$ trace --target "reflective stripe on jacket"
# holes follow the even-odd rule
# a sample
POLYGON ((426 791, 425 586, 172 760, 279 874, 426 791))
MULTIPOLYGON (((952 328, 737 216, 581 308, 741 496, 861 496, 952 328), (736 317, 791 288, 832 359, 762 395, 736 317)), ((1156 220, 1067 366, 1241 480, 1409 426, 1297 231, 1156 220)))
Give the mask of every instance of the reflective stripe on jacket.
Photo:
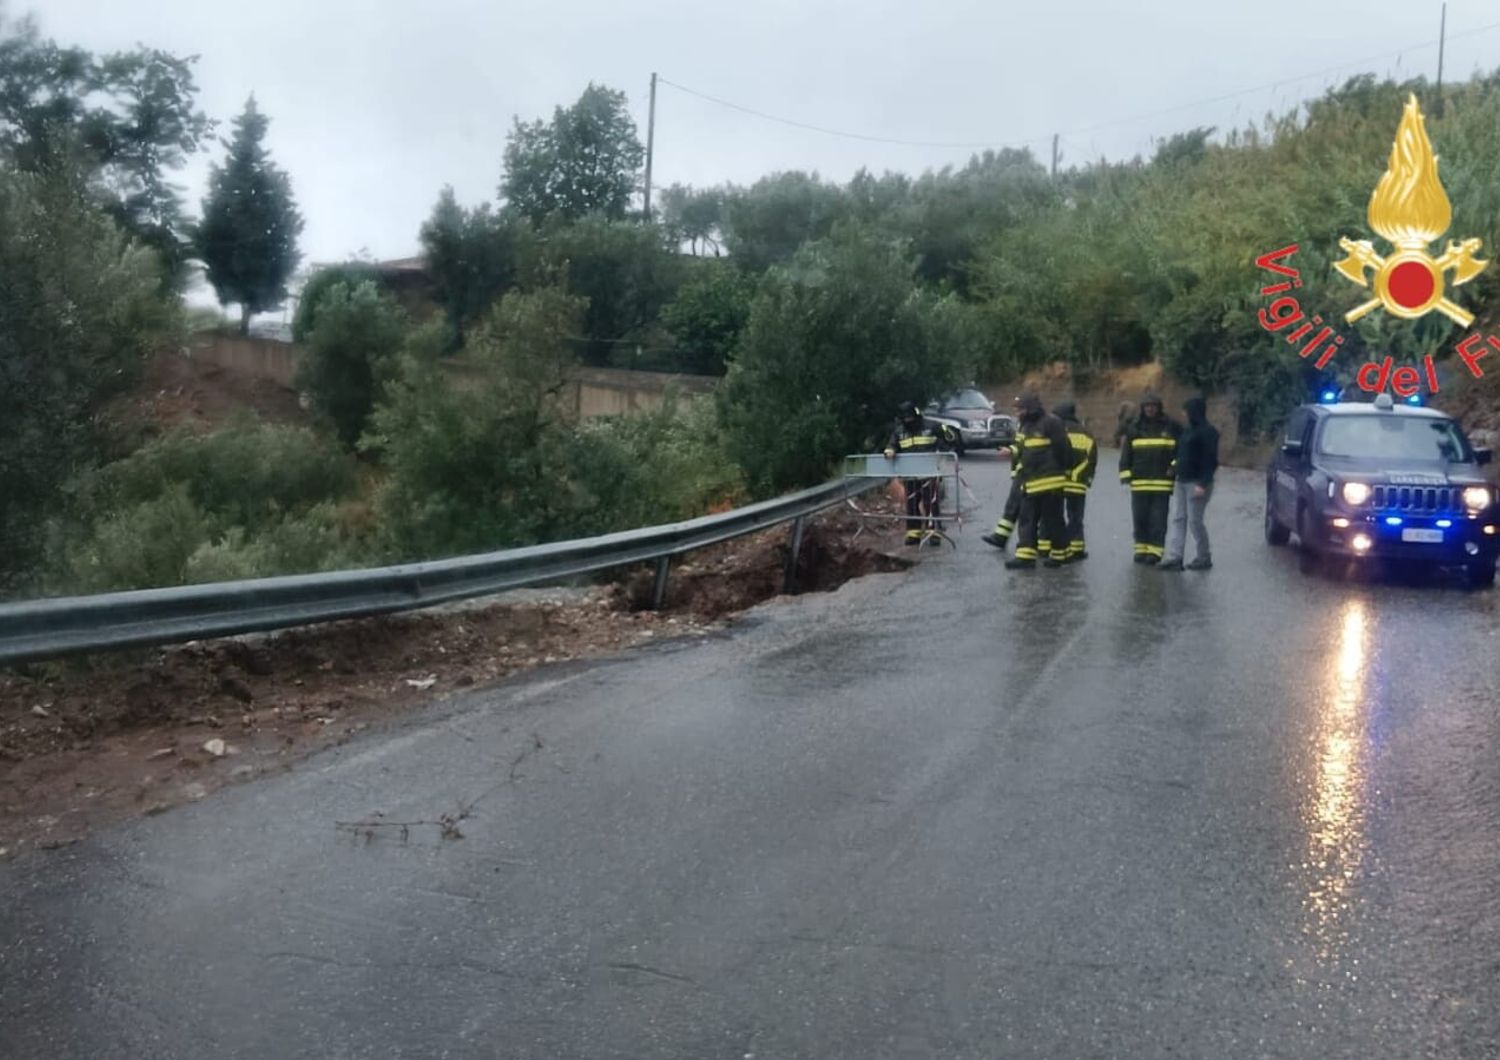
POLYGON ((952 429, 945 426, 937 426, 930 424, 924 419, 914 427, 908 427, 905 422, 898 420, 887 447, 902 453, 913 453, 934 451, 948 448, 953 442, 954 438, 952 429))
POLYGON ((1079 422, 1065 419, 1064 424, 1067 430, 1072 454, 1072 464, 1068 473, 1068 480, 1064 488, 1068 494, 1085 494, 1093 483, 1098 463, 1098 450, 1094 439, 1079 422))
POLYGON ((1177 440, 1181 430, 1180 426, 1169 418, 1161 417, 1154 420, 1139 419, 1131 427, 1122 445, 1119 470, 1121 481, 1129 484, 1132 491, 1170 493, 1173 488, 1177 440))
POLYGON ((1071 449, 1066 431, 1061 421, 1051 414, 1045 414, 1030 424, 1019 442, 1021 449, 1021 466, 1013 474, 1028 495, 1062 491, 1067 484, 1070 465, 1071 449))

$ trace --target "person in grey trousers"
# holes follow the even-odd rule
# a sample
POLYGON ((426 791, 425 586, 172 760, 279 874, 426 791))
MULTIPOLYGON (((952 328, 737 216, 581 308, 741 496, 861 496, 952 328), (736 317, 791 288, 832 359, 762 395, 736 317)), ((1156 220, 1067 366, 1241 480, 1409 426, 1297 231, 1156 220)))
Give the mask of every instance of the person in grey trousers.
POLYGON ((1207 570, 1212 567, 1211 548, 1205 521, 1206 510, 1212 495, 1215 474, 1217 470, 1219 433, 1206 419, 1206 399, 1194 396, 1183 403, 1189 423, 1179 438, 1176 453, 1176 470, 1171 520, 1164 558, 1157 568, 1162 571, 1207 570), (1184 567, 1187 532, 1191 526, 1197 557, 1184 567))

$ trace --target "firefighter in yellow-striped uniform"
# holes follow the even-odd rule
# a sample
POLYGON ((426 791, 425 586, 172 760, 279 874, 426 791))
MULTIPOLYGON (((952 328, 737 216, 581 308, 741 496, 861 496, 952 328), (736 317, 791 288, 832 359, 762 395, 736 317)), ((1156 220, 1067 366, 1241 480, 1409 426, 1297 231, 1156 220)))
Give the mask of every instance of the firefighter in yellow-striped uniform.
MULTIPOLYGON (((949 426, 928 423, 913 402, 907 401, 899 405, 898 418, 884 452, 885 457, 952 449, 962 453, 962 438, 949 426)), ((936 478, 903 480, 907 511, 905 545, 918 546, 926 536, 932 546, 941 547, 942 540, 933 532, 941 530, 941 481, 936 478)))
POLYGON ((1067 402, 1056 406, 1054 413, 1062 422, 1067 432, 1072 453, 1067 482, 1064 487, 1064 519, 1067 529, 1067 551, 1070 562, 1087 559, 1084 522, 1087 493, 1093 484, 1098 461, 1098 450, 1094 439, 1078 418, 1075 403, 1067 402))
POLYGON ((1130 426, 1122 442, 1119 468, 1120 480, 1130 488, 1134 534, 1134 562, 1154 566, 1163 559, 1171 495, 1174 485, 1176 445, 1181 426, 1165 415, 1161 399, 1155 394, 1146 394, 1142 401, 1140 414, 1130 426))
POLYGON ((1016 405, 1024 439, 1021 443, 1021 467, 1012 480, 1019 480, 1022 492, 1021 509, 1017 520, 1018 542, 1015 557, 1006 561, 1007 569, 1026 569, 1035 567, 1039 558, 1046 567, 1060 567, 1068 560, 1066 528, 1063 519, 1063 497, 1072 453, 1066 430, 1058 418, 1047 413, 1036 393, 1027 392, 1016 399, 1016 405))
POLYGON ((1021 477, 1023 452, 1025 436, 1023 432, 1017 432, 1010 448, 1010 466, 1011 484, 1001 515, 992 532, 981 536, 984 542, 1005 551, 1010 537, 1014 534, 1021 511, 1024 494, 1024 484, 1021 477))

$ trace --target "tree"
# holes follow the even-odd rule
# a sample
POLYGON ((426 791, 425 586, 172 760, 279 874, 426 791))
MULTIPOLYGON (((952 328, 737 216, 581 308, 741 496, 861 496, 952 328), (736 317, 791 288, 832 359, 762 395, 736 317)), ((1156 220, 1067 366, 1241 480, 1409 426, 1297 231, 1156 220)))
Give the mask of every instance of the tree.
POLYGON ((318 304, 317 321, 310 335, 297 378, 297 386, 308 394, 315 409, 331 421, 340 439, 351 448, 357 443, 385 383, 395 374, 399 352, 406 337, 407 323, 399 306, 369 281, 352 288, 339 283, 325 292, 318 304))
POLYGON ((94 202, 84 173, 52 166, 25 175, 0 166, 0 350, 0 578, 0 586, 33 564, 43 517, 58 510, 63 498, 58 485, 95 461, 104 449, 105 435, 99 414, 105 402, 130 384, 147 354, 173 333, 177 322, 175 305, 160 296, 158 265, 151 250, 130 241, 94 202))
POLYGON ((747 189, 733 189, 726 196, 723 207, 724 243, 732 258, 744 268, 757 272, 789 259, 804 243, 826 237, 836 221, 847 215, 847 203, 841 187, 821 181, 817 175, 793 171, 774 174, 761 179, 747 189))
POLYGON ((959 383, 972 372, 976 337, 970 309, 952 296, 941 297, 914 287, 914 263, 903 246, 864 229, 840 227, 831 238, 803 247, 788 265, 772 269, 763 279, 749 319, 716 397, 729 448, 757 493, 768 494, 820 482, 838 457, 877 444, 901 400, 921 401, 959 383))
POLYGON ((961 293, 968 293, 970 268, 981 244, 1014 227, 1056 200, 1056 191, 1045 170, 1026 150, 1007 149, 974 156, 962 170, 926 174, 912 187, 910 215, 898 230, 910 238, 918 258, 920 276, 931 283, 945 283, 961 293))
POLYGON ((661 224, 675 244, 688 243, 692 254, 696 256, 711 250, 715 258, 719 256, 722 239, 722 220, 725 192, 720 187, 697 190, 681 184, 673 184, 662 191, 660 198, 660 214, 661 224))
POLYGON ((646 328, 651 327, 682 281, 684 261, 668 245, 661 229, 654 225, 608 221, 597 216, 569 225, 556 220, 545 226, 538 235, 538 256, 527 286, 535 289, 559 279, 570 293, 588 300, 583 322, 581 357, 590 364, 608 364, 616 350, 632 346, 646 328))
POLYGON ((484 314, 504 291, 515 284, 530 231, 524 219, 495 213, 487 203, 469 211, 457 203, 451 186, 444 188, 429 220, 423 225, 419 236, 449 325, 449 350, 464 346, 466 327, 484 314))
POLYGON ((98 56, 79 48, 66 48, 41 38, 32 19, 7 24, 0 15, 0 157, 27 172, 38 172, 52 165, 81 161, 96 179, 90 184, 104 210, 134 236, 157 251, 172 283, 182 282, 187 251, 179 190, 168 180, 212 131, 212 122, 194 106, 197 88, 193 75, 194 58, 179 58, 164 51, 144 48, 98 56))
POLYGON ((203 203, 203 219, 196 232, 197 249, 206 266, 208 281, 214 286, 221 305, 238 302, 241 312, 240 333, 247 334, 251 315, 278 307, 287 295, 286 283, 301 258, 295 245, 304 223, 295 205, 288 176, 271 161, 263 143, 270 121, 258 109, 252 94, 235 125, 234 139, 223 142, 229 154, 223 166, 215 165, 210 174, 210 191, 203 203))
POLYGON ((571 221, 596 213, 612 220, 624 219, 634 194, 644 154, 623 93, 590 83, 573 107, 556 109, 551 123, 515 121, 505 151, 501 195, 515 209, 535 223, 555 214, 571 221))
POLYGON ((662 322, 672 334, 682 352, 677 357, 679 366, 690 371, 711 374, 721 374, 749 319, 751 303, 755 292, 755 280, 727 263, 703 261, 696 275, 682 286, 675 297, 662 311, 662 322))

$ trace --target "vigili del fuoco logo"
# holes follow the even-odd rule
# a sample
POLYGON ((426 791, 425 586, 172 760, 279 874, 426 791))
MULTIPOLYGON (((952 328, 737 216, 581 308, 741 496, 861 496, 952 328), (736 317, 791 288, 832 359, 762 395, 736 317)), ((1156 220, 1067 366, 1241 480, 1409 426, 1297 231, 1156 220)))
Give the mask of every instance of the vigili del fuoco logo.
MULTIPOLYGON (((1450 240, 1442 255, 1433 258, 1428 247, 1451 226, 1451 205, 1438 176, 1438 167, 1418 102, 1412 94, 1404 107, 1386 170, 1373 191, 1366 214, 1370 228, 1394 248, 1388 256, 1380 254, 1371 240, 1339 239, 1346 257, 1333 265, 1343 277, 1372 291, 1373 296, 1344 315, 1350 324, 1378 308, 1401 319, 1415 320, 1435 310, 1467 328, 1475 316, 1446 295, 1448 286, 1460 287, 1482 272, 1490 262, 1478 259, 1481 239, 1450 240)), ((1302 286, 1300 272, 1286 263, 1300 248, 1295 244, 1258 256, 1255 265, 1287 279, 1261 287, 1261 297, 1279 296, 1257 313, 1262 327, 1273 334, 1299 324, 1284 337, 1292 345, 1308 340, 1298 353, 1305 359, 1317 355, 1315 367, 1324 370, 1345 340, 1330 327, 1315 328, 1324 322, 1319 315, 1307 322, 1298 299, 1287 292, 1302 286)), ((1362 365, 1354 378, 1360 389, 1377 393, 1389 387, 1401 398, 1416 395, 1424 381, 1432 394, 1439 390, 1433 356, 1428 354, 1420 366, 1392 366, 1392 357, 1362 365)), ((1500 338, 1475 333, 1455 344, 1459 358, 1476 378, 1484 374, 1477 361, 1489 352, 1485 345, 1500 351, 1500 338)))

